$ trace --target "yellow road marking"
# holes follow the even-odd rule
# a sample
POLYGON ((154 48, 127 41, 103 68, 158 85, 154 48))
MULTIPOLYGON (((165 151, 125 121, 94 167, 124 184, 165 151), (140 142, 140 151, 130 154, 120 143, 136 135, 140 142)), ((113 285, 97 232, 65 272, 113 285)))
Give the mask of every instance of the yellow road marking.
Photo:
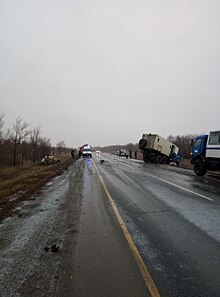
POLYGON ((145 283, 152 297, 160 297, 160 295, 154 282, 146 266, 145 265, 143 260, 139 253, 137 248, 134 243, 131 236, 126 227, 121 217, 112 197, 111 196, 109 192, 101 175, 100 175, 97 167, 93 161, 94 166, 96 170, 101 183, 114 211, 118 221, 123 231, 125 237, 134 256, 138 266, 140 270, 145 283))

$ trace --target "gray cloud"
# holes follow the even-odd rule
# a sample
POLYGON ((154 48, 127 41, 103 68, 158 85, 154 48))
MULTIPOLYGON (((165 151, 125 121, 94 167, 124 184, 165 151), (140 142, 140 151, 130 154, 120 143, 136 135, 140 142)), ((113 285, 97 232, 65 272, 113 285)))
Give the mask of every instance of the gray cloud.
POLYGON ((0 0, 0 109, 6 113, 6 121, 9 126, 18 115, 33 126, 41 124, 44 135, 51 138, 53 144, 64 139, 69 146, 78 146, 86 142, 96 145, 137 142, 143 132, 155 132, 164 136, 199 132, 219 129, 220 89, 220 40, 219 36, 220 20, 220 2, 204 0, 169 1, 131 0, 58 1, 0 0))

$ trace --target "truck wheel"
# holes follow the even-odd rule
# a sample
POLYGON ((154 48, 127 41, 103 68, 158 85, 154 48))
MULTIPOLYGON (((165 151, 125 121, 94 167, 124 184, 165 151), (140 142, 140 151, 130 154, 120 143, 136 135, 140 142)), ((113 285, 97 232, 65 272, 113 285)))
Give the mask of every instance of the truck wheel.
POLYGON ((157 155, 156 159, 156 163, 161 164, 162 162, 162 156, 161 155, 157 155))
POLYGON ((157 163, 156 158, 155 156, 151 156, 150 158, 150 162, 153 163, 157 163))
POLYGON ((197 173, 195 174, 199 176, 203 176, 205 175, 207 171, 205 163, 200 159, 197 159, 194 164, 194 172, 197 173))
POLYGON ((168 162, 167 161, 167 157, 166 156, 162 156, 162 164, 167 164, 168 162))
POLYGON ((147 140, 145 139, 141 139, 139 142, 139 149, 144 149, 144 148, 146 145, 147 144, 147 140))
POLYGON ((148 155, 145 151, 143 154, 143 159, 145 163, 148 163, 150 161, 149 154, 148 155))

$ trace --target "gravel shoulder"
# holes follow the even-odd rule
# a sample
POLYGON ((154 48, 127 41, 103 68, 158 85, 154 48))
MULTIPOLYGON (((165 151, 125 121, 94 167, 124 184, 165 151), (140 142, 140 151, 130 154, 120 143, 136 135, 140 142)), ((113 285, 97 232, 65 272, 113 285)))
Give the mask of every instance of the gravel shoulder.
POLYGON ((81 210, 81 204, 83 188, 83 171, 78 162, 74 162, 64 173, 56 177, 49 182, 42 188, 40 193, 33 195, 21 203, 11 211, 11 215, 0 224, 0 288, 1 296, 24 296, 64 296, 62 293, 63 287, 72 283, 74 269, 71 269, 72 273, 67 273, 69 267, 74 267, 75 247, 79 230, 79 221, 81 210))
POLYGON ((75 160, 68 157, 64 156, 61 163, 46 166, 34 165, 14 167, 0 167, 0 221, 9 216, 13 215, 13 209, 21 202, 26 200, 34 194, 40 193, 42 187, 53 178, 63 173, 75 160))

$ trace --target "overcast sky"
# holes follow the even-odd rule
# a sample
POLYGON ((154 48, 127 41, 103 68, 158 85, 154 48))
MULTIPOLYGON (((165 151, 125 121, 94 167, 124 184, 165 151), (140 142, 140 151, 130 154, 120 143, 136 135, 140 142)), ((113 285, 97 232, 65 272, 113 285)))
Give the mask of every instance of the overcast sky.
POLYGON ((5 112, 5 127, 10 127, 18 115, 33 128, 40 125, 42 136, 50 138, 53 145, 64 139, 67 146, 76 147, 88 142, 94 146, 138 142, 143 133, 157 133, 164 137, 170 135, 198 133, 220 128, 220 0, 214 0, 91 0, 0 0, 0 112, 5 112))

